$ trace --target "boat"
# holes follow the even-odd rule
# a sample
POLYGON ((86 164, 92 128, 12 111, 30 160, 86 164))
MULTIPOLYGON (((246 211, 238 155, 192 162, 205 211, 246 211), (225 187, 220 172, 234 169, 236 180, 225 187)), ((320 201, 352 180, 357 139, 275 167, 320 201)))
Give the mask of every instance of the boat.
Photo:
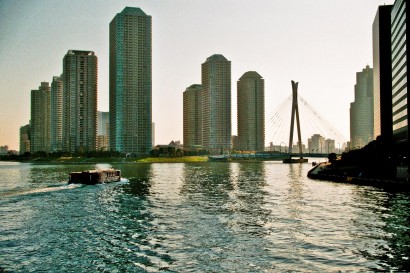
POLYGON ((103 170, 91 170, 80 172, 71 172, 69 175, 69 184, 83 184, 92 185, 105 183, 116 182, 121 181, 121 172, 120 170, 110 169, 107 169, 103 170))
POLYGON ((307 163, 308 161, 308 159, 300 158, 297 159, 293 158, 286 158, 285 160, 284 158, 282 162, 285 163, 307 163))
POLYGON ((229 157, 226 155, 209 155, 208 157, 208 161, 220 161, 225 162, 229 161, 229 157))

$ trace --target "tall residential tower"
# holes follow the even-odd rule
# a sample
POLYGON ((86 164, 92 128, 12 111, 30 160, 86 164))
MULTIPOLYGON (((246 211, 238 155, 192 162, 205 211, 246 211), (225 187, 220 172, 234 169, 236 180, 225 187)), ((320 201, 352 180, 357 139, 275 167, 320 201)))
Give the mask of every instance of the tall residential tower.
POLYGON ((237 83, 237 114, 238 120, 237 124, 238 132, 238 149, 248 151, 264 151, 265 132, 264 99, 264 79, 256 71, 250 71, 245 73, 244 73, 237 83))
POLYGON ((100 151, 108 151, 109 149, 109 112, 105 112, 99 111, 97 113, 97 150, 100 151))
POLYGON ((95 151, 96 147, 97 115, 97 81, 98 69, 97 71, 98 62, 97 57, 93 51, 69 50, 63 60, 63 150, 69 152, 80 152, 95 151))
POLYGON ((190 149, 194 148, 196 146, 202 146, 202 85, 198 84, 193 84, 186 89, 183 94, 183 143, 185 148, 190 149))
POLYGON ((50 115, 51 123, 50 121, 51 141, 51 152, 63 151, 62 133, 63 121, 63 82, 61 77, 55 76, 52 81, 51 86, 51 106, 50 115))
POLYGON ((231 62, 226 59, 223 55, 216 54, 207 58, 207 60, 202 65, 202 83, 203 89, 202 106, 203 104, 202 123, 203 129, 202 134, 203 144, 211 153, 215 154, 229 152, 231 144, 231 62))
POLYGON ((152 22, 151 17, 143 12, 140 8, 126 7, 122 12, 117 14, 111 22, 109 29, 109 65, 110 129, 110 149, 124 153, 131 153, 137 155, 147 155, 152 148, 152 29, 152 22))
POLYGON ((30 126, 28 123, 27 125, 21 126, 20 129, 20 137, 19 154, 21 154, 21 155, 27 152, 30 152, 30 126))
POLYGON ((38 90, 31 90, 31 109, 30 132, 30 150, 32 153, 37 152, 50 152, 50 87, 48 82, 42 82, 38 90))

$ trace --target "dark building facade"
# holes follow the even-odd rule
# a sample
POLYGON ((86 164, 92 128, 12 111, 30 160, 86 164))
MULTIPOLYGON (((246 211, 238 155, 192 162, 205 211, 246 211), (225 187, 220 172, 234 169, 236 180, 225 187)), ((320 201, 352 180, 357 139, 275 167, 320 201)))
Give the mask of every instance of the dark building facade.
POLYGON ((384 140, 392 140, 392 76, 391 49, 391 15, 392 5, 385 5, 379 7, 373 23, 373 67, 374 97, 374 137, 382 136, 384 140))

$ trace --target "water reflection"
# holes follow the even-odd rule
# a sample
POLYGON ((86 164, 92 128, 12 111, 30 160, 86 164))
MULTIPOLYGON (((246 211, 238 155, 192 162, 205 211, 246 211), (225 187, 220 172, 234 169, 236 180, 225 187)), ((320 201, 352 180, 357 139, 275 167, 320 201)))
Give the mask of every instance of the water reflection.
MULTIPOLYGON (((67 190, 43 192, 0 197, 0 266, 12 272, 42 271, 47 272, 144 272, 148 271, 199 272, 220 272, 351 271, 409 270, 410 194, 368 187, 308 180, 305 173, 312 167, 307 164, 284 164, 276 162, 240 163, 215 163, 194 164, 120 164, 112 167, 120 169, 129 182, 71 188, 67 190)), ((66 183, 67 172, 108 166, 86 165, 54 166, 28 165, 20 166, 16 175, 26 180, 21 182, 9 177, 0 177, 1 187, 11 189, 22 186, 37 189, 66 183)))
POLYGON ((262 208, 269 198, 264 188, 266 184, 265 175, 265 167, 262 161, 257 163, 217 163, 197 165, 187 164, 184 169, 184 183, 180 193, 186 198, 188 206, 196 209, 187 216, 190 220, 186 224, 186 233, 184 243, 187 255, 182 259, 191 261, 189 267, 193 270, 200 268, 210 271, 259 271, 265 269, 272 269, 272 263, 266 242, 264 238, 266 232, 265 223, 269 221, 270 210, 262 208))
POLYGON ((263 208, 266 202, 267 192, 263 189, 266 185, 265 176, 265 168, 263 162, 259 162, 255 163, 240 163, 232 164, 231 175, 234 177, 233 182, 234 188, 230 193, 225 208, 232 213, 229 224, 230 228, 238 232, 248 233, 250 235, 262 236, 266 231, 262 228, 268 220, 269 210, 263 208))
POLYGON ((355 191, 355 207, 358 209, 356 217, 353 219, 355 228, 351 231, 353 236, 357 238, 367 238, 366 243, 358 245, 360 254, 367 259, 379 261, 373 269, 377 270, 386 267, 401 271, 404 270, 410 270, 410 199, 407 193, 397 192, 389 190, 385 191, 375 188, 365 190, 361 188, 355 191))
POLYGON ((128 179, 129 183, 123 186, 122 188, 124 192, 130 194, 138 196, 144 196, 150 194, 152 171, 152 164, 134 164, 132 165, 124 165, 120 166, 122 172, 122 176, 128 179))

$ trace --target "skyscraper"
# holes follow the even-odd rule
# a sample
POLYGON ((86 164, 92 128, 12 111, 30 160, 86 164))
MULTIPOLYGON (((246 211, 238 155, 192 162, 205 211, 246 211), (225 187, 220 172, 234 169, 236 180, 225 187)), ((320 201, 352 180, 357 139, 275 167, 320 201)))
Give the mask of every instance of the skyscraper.
POLYGON ((31 110, 30 133, 30 149, 32 153, 37 152, 50 152, 50 87, 48 82, 42 82, 38 90, 31 90, 31 110))
POLYGON ((392 113, 393 121, 393 138, 398 142, 408 142, 408 104, 407 81, 407 73, 408 69, 407 56, 407 50, 408 46, 406 34, 407 25, 407 11, 406 0, 396 0, 392 9, 391 18, 391 39, 392 53, 391 57, 392 63, 392 91, 393 115, 392 113))
POLYGON ((183 141, 184 147, 189 149, 195 146, 202 146, 202 85, 198 84, 193 84, 186 89, 183 94, 183 141))
POLYGON ((202 103, 203 107, 202 112, 203 119, 202 123, 203 129, 202 134, 203 144, 211 153, 216 154, 223 152, 227 152, 230 150, 231 134, 231 62, 226 59, 223 55, 216 54, 207 58, 207 60, 202 65, 202 80, 203 92, 202 103))
POLYGON ((152 27, 151 16, 145 14, 140 8, 127 7, 120 13, 118 13, 110 23, 110 47, 109 51, 110 73, 109 79, 110 105, 110 149, 124 153, 132 153, 136 155, 147 155, 152 148, 152 35, 151 31, 152 27))
POLYGON ((51 120, 50 124, 51 138, 51 151, 54 152, 58 151, 62 151, 63 147, 62 137, 63 117, 63 82, 61 78, 62 77, 54 76, 51 85, 51 95, 50 93, 51 101, 51 105, 50 116, 51 120))
POLYGON ((309 153, 326 153, 326 149, 324 145, 325 145, 326 141, 324 137, 319 134, 314 134, 308 140, 308 147, 309 153))
POLYGON ((264 79, 256 71, 250 71, 245 73, 244 73, 237 83, 237 116, 238 120, 237 124, 238 134, 238 150, 255 151, 264 151, 265 132, 264 101, 264 79))
POLYGON ((105 151, 109 150, 109 112, 104 112, 98 111, 97 114, 97 150, 101 151, 101 150, 105 151))
POLYGON ((391 140, 392 136, 392 75, 391 52, 391 15, 392 5, 379 6, 373 24, 373 62, 374 100, 374 137, 383 136, 384 139, 391 140))
POLYGON ((98 62, 97 57, 93 51, 69 50, 63 60, 63 147, 64 151, 73 152, 82 152, 93 151, 96 149, 97 103, 97 88, 98 62))
POLYGON ((30 152, 30 125, 28 124, 24 126, 21 126, 20 129, 20 139, 19 154, 23 154, 27 152, 30 152))
POLYGON ((374 123, 373 118, 374 114, 373 107, 373 69, 366 65, 366 68, 361 71, 356 73, 355 98, 355 101, 351 103, 350 110, 350 134, 351 148, 356 148, 364 146, 374 139, 373 134, 374 123))

